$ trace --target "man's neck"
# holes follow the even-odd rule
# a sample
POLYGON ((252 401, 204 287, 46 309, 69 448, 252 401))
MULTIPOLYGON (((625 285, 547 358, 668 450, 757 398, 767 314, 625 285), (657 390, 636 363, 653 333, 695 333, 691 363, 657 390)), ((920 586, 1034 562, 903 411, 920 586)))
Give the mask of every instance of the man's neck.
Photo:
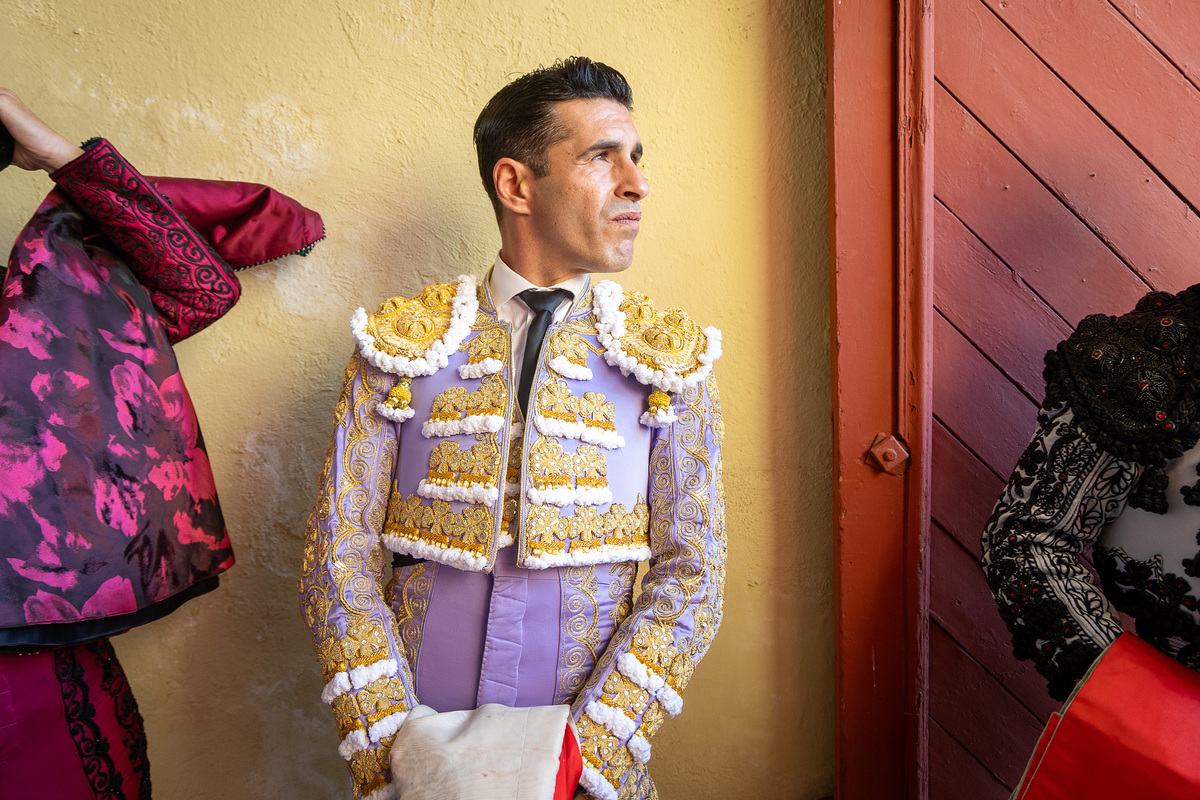
POLYGON ((571 279, 587 274, 584 270, 566 268, 560 263, 549 263, 532 253, 526 252, 522 253, 520 248, 504 245, 500 252, 500 258, 515 272, 535 286, 540 287, 552 287, 571 279))

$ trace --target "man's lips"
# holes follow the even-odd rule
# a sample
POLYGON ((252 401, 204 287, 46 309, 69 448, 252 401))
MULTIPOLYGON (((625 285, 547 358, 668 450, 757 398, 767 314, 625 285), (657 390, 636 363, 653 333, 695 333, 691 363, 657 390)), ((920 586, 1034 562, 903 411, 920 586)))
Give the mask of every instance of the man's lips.
POLYGON ((616 224, 627 226, 635 229, 639 227, 642 214, 640 211, 632 211, 616 215, 610 221, 616 224))

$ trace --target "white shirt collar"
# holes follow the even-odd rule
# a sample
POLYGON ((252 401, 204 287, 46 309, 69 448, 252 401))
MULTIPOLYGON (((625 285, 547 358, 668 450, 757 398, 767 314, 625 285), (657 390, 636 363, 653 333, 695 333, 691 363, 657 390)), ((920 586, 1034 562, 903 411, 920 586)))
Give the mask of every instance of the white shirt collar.
MULTIPOLYGON (((530 289, 543 288, 536 286, 517 273, 497 255, 489 280, 489 287, 493 304, 498 311, 521 292, 530 289)), ((547 288, 564 289, 570 291, 575 299, 579 298, 587 285, 588 275, 584 274, 569 279, 547 288)))

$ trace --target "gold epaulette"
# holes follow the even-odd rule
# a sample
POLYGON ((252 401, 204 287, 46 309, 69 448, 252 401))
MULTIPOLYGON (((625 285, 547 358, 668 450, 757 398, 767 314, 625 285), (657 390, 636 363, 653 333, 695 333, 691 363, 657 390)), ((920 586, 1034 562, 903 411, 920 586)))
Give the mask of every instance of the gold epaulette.
POLYGON ((400 296, 385 301, 373 315, 360 308, 351 319, 351 330, 363 357, 381 370, 409 378, 432 374, 446 365, 448 360, 470 332, 478 310, 475 278, 463 274, 456 283, 433 284, 411 299, 400 296))
POLYGON ((372 337, 375 348, 391 356, 411 359, 423 356, 433 343, 444 335, 451 325, 453 308, 452 304, 456 291, 456 283, 441 283, 429 286, 413 298, 397 296, 384 301, 376 312, 368 315, 365 330, 372 337))
POLYGON ((606 360, 632 374, 643 384, 651 385, 665 392, 678 392, 705 379, 715 360, 721 356, 721 332, 713 327, 701 328, 689 315, 677 308, 657 309, 647 295, 639 292, 627 292, 611 281, 601 281, 594 289, 594 310, 601 341, 606 350, 606 360))

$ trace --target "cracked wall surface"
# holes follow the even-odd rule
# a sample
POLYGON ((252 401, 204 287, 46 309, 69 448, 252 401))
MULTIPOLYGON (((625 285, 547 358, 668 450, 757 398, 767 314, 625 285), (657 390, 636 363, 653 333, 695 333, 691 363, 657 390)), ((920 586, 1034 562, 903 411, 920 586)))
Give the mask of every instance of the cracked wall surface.
MULTIPOLYGON (((228 316, 178 347, 180 365, 201 420, 238 562, 219 588, 165 619, 114 639, 146 717, 157 800, 343 797, 349 792, 332 717, 318 699, 322 680, 295 601, 295 574, 342 372, 352 346, 348 321, 354 310, 470 270, 481 274, 498 250, 498 233, 476 170, 470 132, 479 107, 512 76, 565 55, 585 54, 621 69, 635 88, 635 120, 646 147, 645 174, 651 186, 633 268, 619 280, 724 331, 725 355, 719 364, 728 435, 725 457, 730 551, 725 623, 685 695, 686 711, 656 736, 652 767, 662 798, 822 798, 833 786, 833 635, 829 484, 828 249, 826 236, 823 5, 815 0, 659 0, 617 5, 545 0, 238 0, 85 3, 78 0, 0 0, 0 80, 71 140, 104 135, 144 173, 264 182, 321 211, 329 236, 312 254, 242 271, 244 297, 228 316)), ((51 184, 45 177, 9 169, 0 176, 0 239, 10 243, 51 184)))

